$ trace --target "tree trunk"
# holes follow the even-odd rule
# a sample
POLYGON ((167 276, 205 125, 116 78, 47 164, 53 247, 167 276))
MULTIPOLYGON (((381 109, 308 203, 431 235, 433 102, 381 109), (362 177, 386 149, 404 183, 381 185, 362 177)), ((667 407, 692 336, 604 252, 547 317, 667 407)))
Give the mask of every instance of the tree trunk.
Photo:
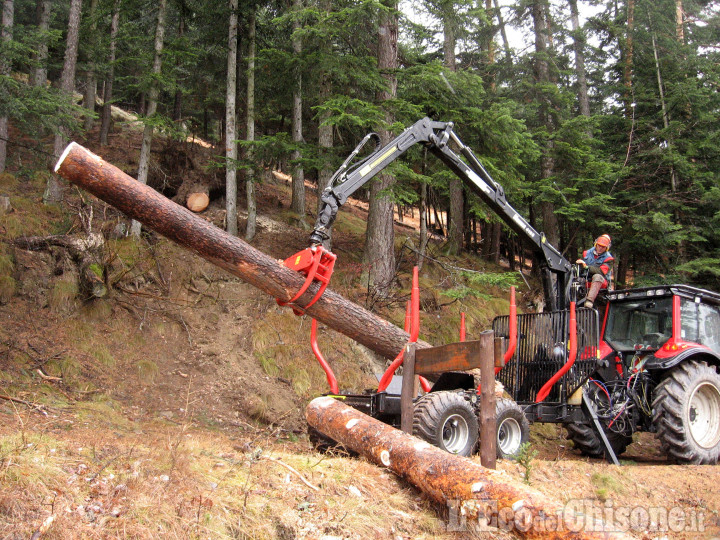
POLYGON ((111 122, 111 114, 115 68, 117 37, 119 26, 119 20, 121 0, 115 0, 111 22, 108 65, 108 75, 105 84, 103 96, 103 100, 102 119, 100 133, 100 145, 108 145, 108 138, 111 122))
POLYGON ((507 60, 512 59, 512 51, 510 47, 509 41, 506 30, 505 24, 499 4, 499 0, 493 0, 496 13, 497 14, 498 24, 507 60))
POLYGON ((36 66, 33 72, 33 86, 38 87, 43 87, 47 84, 48 34, 50 26, 50 18, 52 6, 52 0, 38 0, 36 6, 36 15, 40 39, 37 45, 35 57, 36 62, 36 66))
POLYGON ((675 0, 676 12, 676 35, 679 45, 685 45, 684 16, 685 14, 682 0, 675 0))
MULTIPOLYGON (((302 129, 302 70, 300 65, 302 50, 302 40, 298 35, 301 29, 299 17, 303 8, 302 0, 293 0, 293 9, 294 13, 292 45, 294 58, 296 62, 294 73, 295 84, 293 94, 292 123, 292 141, 298 145, 303 142, 302 129)), ((297 214, 302 221, 305 216, 305 195, 304 168, 299 161, 303 158, 301 151, 297 148, 293 153, 292 158, 295 163, 293 169, 291 210, 297 214)))
POLYGON ((91 0, 89 17, 91 22, 90 29, 88 53, 89 57, 88 62, 88 69, 86 73, 86 85, 84 99, 84 105, 88 112, 85 117, 84 126, 85 131, 89 131, 93 126, 95 118, 95 110, 97 87, 95 64, 95 57, 97 45, 97 8, 98 0, 91 0))
MULTIPOLYGON (((178 87, 175 92, 172 116, 172 120, 179 123, 182 119, 182 91, 178 84, 178 87)), ((182 8, 179 15, 178 32, 178 37, 182 39, 185 33, 185 16, 182 8)), ((178 60, 176 66, 180 69, 180 60, 178 60)))
MULTIPOLYGON (((422 182, 421 184, 419 216, 420 223, 419 226, 419 251, 417 261, 418 270, 421 270, 424 260, 429 237, 428 233, 427 218, 427 201, 428 187, 426 183, 422 182)), ((423 169, 425 164, 425 160, 423 160, 423 169)))
MULTIPOLYGON (((154 58, 152 70, 153 77, 159 77, 162 69, 162 53, 164 46, 165 20, 167 4, 167 0, 160 0, 157 18, 157 22, 154 46, 154 58)), ((138 168, 137 179, 141 184, 147 184, 147 180, 151 156, 151 149, 153 134, 153 125, 147 122, 144 127, 138 168)), ((150 118, 156 113, 159 90, 156 80, 152 82, 148 93, 146 117, 150 118)), ((139 237, 141 230, 141 223, 133 220, 130 231, 132 236, 139 237)))
MULTIPOLYGON (((450 204, 448 220, 448 235, 447 250, 449 254, 457 254, 462 250, 463 246, 464 204, 464 192, 462 182, 459 178, 454 177, 449 180, 449 192, 450 204)), ((454 20, 454 14, 450 12, 443 13, 443 66, 452 72, 456 72, 456 59, 455 55, 456 37, 456 32, 454 20)))
MULTIPOLYGON (((75 84, 75 76, 78 52, 79 32, 82 4, 82 0, 71 0, 68 25, 68 31, 64 61, 60 84, 61 91, 72 96, 75 84)), ((63 198, 62 189, 59 178, 55 175, 50 175, 43 197, 44 204, 59 203, 63 198)), ((54 138, 54 156, 58 159, 68 138, 67 128, 61 128, 54 138)))
POLYGON ((238 232, 237 221, 237 171, 236 164, 237 156, 236 111, 237 79, 238 11, 238 0, 230 0, 229 32, 228 37, 227 75, 226 94, 226 134, 225 138, 226 144, 226 231, 236 237, 238 232))
MULTIPOLYGON (((322 205, 320 194, 329 186, 334 170, 332 164, 331 150, 334 144, 333 126, 326 123, 333 114, 329 111, 323 111, 320 116, 320 124, 318 128, 318 144, 320 148, 321 168, 319 172, 318 185, 317 212, 320 212, 322 205)), ((332 84, 331 75, 328 71, 323 69, 320 75, 319 94, 319 104, 325 104, 332 94, 332 84)), ((319 8, 328 16, 332 13, 332 0, 321 0, 319 8)), ((332 55, 332 44, 328 39, 319 44, 323 55, 332 55)), ((322 243, 325 248, 331 251, 332 245, 332 227, 327 232, 329 238, 322 243)))
MULTIPOLYGON (((534 63, 535 83, 541 88, 550 83, 550 75, 549 64, 546 57, 548 52, 547 37, 546 3, 542 0, 537 0, 533 3, 532 10, 535 40, 536 57, 534 63)), ((543 229, 549 243, 554 246, 559 245, 559 226, 553 202, 544 201, 539 204, 543 221, 543 229)), ((541 92, 540 96, 539 121, 546 129, 548 134, 552 134, 555 130, 551 107, 548 97, 541 92)), ((541 179, 547 179, 554 175, 553 141, 547 140, 541 160, 541 179)))
POLYGON ((580 114, 586 117, 590 117, 590 110, 587 81, 584 52, 586 40, 582 28, 580 27, 577 0, 569 0, 571 15, 571 20, 573 35, 573 42, 575 57, 575 69, 578 87, 578 97, 580 114))
MULTIPOLYGON (((12 40, 14 20, 14 0, 4 0, 2 10, 2 27, 0 37, 3 48, 7 48, 12 40)), ((0 118, 0 173, 5 171, 7 156, 8 128, 8 117, 4 116, 0 118)), ((0 75, 7 76, 10 74, 12 68, 10 60, 2 56, 0 59, 0 75)))
POLYGON ((623 71, 624 99, 626 117, 630 118, 633 114, 633 101, 632 81, 633 65, 634 43, 633 39, 634 29, 634 18, 635 0, 627 0, 627 22, 625 43, 622 49, 624 54, 623 71))
MULTIPOLYGON (((369 290, 372 296, 385 297, 395 275, 393 212, 393 203, 388 196, 380 196, 380 192, 393 186, 394 178, 388 174, 384 173, 377 176, 370 186, 370 201, 364 261, 368 269, 369 290)), ((390 14, 382 11, 378 39, 378 68, 385 81, 386 88, 378 93, 378 100, 381 104, 396 97, 397 83, 395 72, 397 68, 398 25, 396 0, 384 0, 383 5, 391 10, 390 14)), ((388 144, 393 134, 386 129, 378 130, 382 145, 388 144)), ((385 125, 390 127, 393 119, 390 112, 385 110, 385 125)))
MULTIPOLYGON (((234 237, 183 207, 174 203, 151 188, 136 181, 116 167, 73 142, 55 168, 61 175, 134 219, 141 220, 149 228, 197 254, 283 302, 288 302, 304 284, 305 276, 286 267, 273 258, 257 250, 239 238, 234 237)), ((410 338, 408 333, 355 304, 328 288, 316 302, 307 309, 307 314, 358 342, 387 359, 394 359, 410 338)), ((298 301, 299 306, 306 306, 318 291, 319 285, 316 281, 298 301)), ((420 341, 417 347, 426 348, 430 344, 420 341)))
MULTIPOLYGON (((256 43, 256 14, 254 10, 250 16, 248 32, 248 61, 247 84, 247 106, 246 141, 251 142, 255 141, 255 65, 256 43)), ((249 241, 253 239, 256 233, 257 210, 256 201, 254 179, 254 171, 250 167, 246 172, 247 219, 245 237, 249 241)), ((252 149, 248 147, 247 158, 252 159, 252 149)))

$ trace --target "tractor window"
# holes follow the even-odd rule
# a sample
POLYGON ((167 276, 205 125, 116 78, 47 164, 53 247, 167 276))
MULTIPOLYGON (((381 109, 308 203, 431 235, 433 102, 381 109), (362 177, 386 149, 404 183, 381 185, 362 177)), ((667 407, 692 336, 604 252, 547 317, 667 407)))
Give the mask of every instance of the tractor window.
POLYGON ((691 300, 683 298, 681 305, 681 339, 695 343, 699 342, 699 331, 698 324, 699 320, 698 313, 698 304, 697 304, 691 300))
POLYGON ((627 351, 634 350, 634 346, 638 344, 649 345, 654 348, 660 348, 672 335, 672 297, 667 297, 659 298, 611 302, 604 338, 616 351, 627 351))
POLYGON ((699 322, 699 342, 707 346, 717 353, 720 353, 720 314, 717 308, 704 304, 700 304, 698 308, 699 322))

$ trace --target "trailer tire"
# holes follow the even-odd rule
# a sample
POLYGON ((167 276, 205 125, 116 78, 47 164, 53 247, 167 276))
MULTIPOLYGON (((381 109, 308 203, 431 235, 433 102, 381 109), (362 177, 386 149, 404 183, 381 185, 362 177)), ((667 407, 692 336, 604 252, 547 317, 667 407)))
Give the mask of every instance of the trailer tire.
POLYGON ((702 361, 686 361, 673 369, 669 374, 656 388, 653 403, 653 424, 664 451, 670 457, 680 462, 696 464, 716 464, 720 457, 720 377, 715 368, 702 361))
POLYGON ((501 459, 512 458, 516 457, 521 449, 522 445, 528 442, 529 438, 529 423, 524 413, 517 403, 511 399, 503 398, 498 398, 496 402, 496 426, 497 434, 496 447, 497 457, 501 459))
POLYGON ((418 399, 414 406, 413 427, 413 434, 438 447, 451 453, 466 456, 471 456, 477 444, 479 432, 478 423, 474 409, 461 392, 439 391, 427 394, 418 399))

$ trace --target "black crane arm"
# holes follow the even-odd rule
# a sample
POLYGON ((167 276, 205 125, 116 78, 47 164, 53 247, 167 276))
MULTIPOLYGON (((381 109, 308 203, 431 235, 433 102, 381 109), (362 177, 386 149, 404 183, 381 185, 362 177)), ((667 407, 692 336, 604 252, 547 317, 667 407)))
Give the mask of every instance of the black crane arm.
POLYGON ((537 231, 507 201, 502 186, 495 182, 472 151, 457 136, 453 130, 454 123, 434 121, 428 118, 423 118, 405 130, 397 137, 348 169, 349 163, 371 137, 379 141, 377 134, 367 135, 334 175, 329 186, 321 195, 322 206, 310 238, 312 245, 321 244, 328 236, 328 231, 335 219, 339 208, 349 197, 390 164, 416 144, 422 144, 446 165, 476 194, 517 234, 535 251, 543 267, 543 281, 546 299, 552 309, 564 308, 567 302, 567 288, 571 274, 571 265, 558 250, 548 243, 544 234, 537 231), (448 145, 451 140, 458 148, 465 161, 448 145))

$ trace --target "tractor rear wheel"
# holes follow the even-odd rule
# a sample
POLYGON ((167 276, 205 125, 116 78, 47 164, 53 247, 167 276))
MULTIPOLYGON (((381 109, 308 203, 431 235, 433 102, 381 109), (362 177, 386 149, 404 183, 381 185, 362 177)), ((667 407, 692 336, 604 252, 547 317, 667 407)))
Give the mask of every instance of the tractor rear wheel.
POLYGON ((413 434, 436 446, 453 454, 468 456, 472 454, 476 446, 479 432, 478 423, 473 407, 462 393, 449 391, 430 392, 420 398, 415 402, 413 422, 413 434))
POLYGON ((529 423, 522 410, 513 399, 502 398, 498 398, 496 402, 496 411, 497 439, 496 443, 497 451, 497 457, 502 459, 515 457, 529 438, 529 423))
MULTIPOLYGON (((601 458, 605 457, 605 446, 600 436, 590 423, 592 420, 588 418, 588 423, 568 423, 564 424, 568 435, 568 439, 572 440, 576 448, 580 450, 582 454, 592 457, 601 458)), ((632 442, 632 436, 607 430, 606 429, 605 434, 616 456, 618 456, 625 452, 627 448, 632 442)))
POLYGON ((696 464, 716 464, 720 457, 720 377, 715 368, 702 361, 686 361, 672 370, 669 375, 656 388, 653 403, 653 423, 656 429, 656 433, 666 454, 678 461, 696 464))

